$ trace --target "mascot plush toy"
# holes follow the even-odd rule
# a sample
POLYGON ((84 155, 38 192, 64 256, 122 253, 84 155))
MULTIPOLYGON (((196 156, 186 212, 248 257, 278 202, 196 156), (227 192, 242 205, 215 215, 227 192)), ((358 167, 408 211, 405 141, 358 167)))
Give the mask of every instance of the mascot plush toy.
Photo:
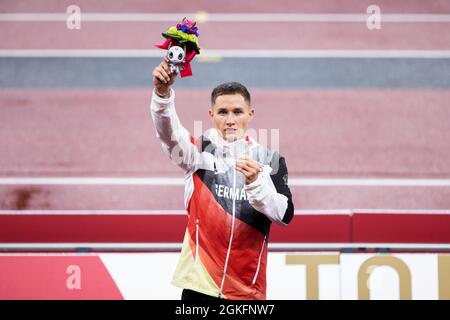
POLYGON ((198 38, 199 34, 196 26, 196 22, 183 18, 182 22, 169 28, 166 32, 161 34, 166 38, 164 43, 160 45, 156 45, 157 48, 167 50, 167 57, 169 61, 169 65, 171 72, 179 72, 181 77, 191 76, 192 74, 190 63, 195 56, 200 53, 200 48, 198 42, 198 38))

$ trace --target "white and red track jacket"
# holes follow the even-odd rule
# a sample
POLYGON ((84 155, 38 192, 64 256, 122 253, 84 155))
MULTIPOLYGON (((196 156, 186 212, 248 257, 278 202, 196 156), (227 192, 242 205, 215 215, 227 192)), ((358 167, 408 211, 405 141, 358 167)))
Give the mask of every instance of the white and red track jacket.
POLYGON ((263 147, 250 137, 233 142, 228 142, 221 138, 215 128, 197 139, 193 138, 181 124, 174 107, 175 93, 171 89, 171 96, 167 99, 160 98, 153 92, 151 107, 151 115, 159 138, 166 153, 185 173, 185 194, 184 201, 188 214, 188 224, 179 261, 172 282, 175 286, 226 299, 266 299, 266 270, 268 237, 272 221, 286 226, 292 218, 294 209, 289 188, 287 184, 287 170, 284 158, 274 151, 263 147), (244 175, 235 169, 235 160, 245 153, 260 163, 263 169, 253 183, 246 185, 244 175))

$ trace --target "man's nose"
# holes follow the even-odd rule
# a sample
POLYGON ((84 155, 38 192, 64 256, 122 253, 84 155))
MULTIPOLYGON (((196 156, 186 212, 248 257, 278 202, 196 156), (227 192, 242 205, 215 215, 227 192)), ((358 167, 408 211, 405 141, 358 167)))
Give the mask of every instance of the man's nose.
POLYGON ((226 122, 227 125, 231 125, 235 124, 235 118, 234 114, 231 113, 227 115, 226 122))

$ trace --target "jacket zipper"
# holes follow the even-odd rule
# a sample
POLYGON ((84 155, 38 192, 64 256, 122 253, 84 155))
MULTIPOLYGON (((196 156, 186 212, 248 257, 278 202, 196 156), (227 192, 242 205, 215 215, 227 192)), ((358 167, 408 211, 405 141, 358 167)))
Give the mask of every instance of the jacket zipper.
POLYGON ((259 256, 257 267, 252 283, 253 286, 255 284, 260 270, 260 266, 261 260, 265 245, 266 241, 266 240, 265 236, 264 238, 261 250, 259 256))
POLYGON ((196 219, 196 240, 195 255, 195 259, 197 262, 199 251, 199 219, 196 219))
MULTIPOLYGON (((219 298, 223 297, 222 296, 226 274, 228 263, 229 258, 231 250, 232 243, 234 230, 235 218, 236 202, 235 204, 236 199, 236 195, 234 191, 235 196, 233 197, 232 214, 232 220, 230 237, 224 268, 223 275, 220 288, 219 294, 219 298)), ((233 168, 233 189, 236 190, 236 169, 233 168)))

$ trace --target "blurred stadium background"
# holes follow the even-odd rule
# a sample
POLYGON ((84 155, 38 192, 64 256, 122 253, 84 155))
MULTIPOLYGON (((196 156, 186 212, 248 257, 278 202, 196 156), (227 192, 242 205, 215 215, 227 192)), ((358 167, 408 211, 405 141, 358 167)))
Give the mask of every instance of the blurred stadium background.
POLYGON ((250 88, 257 113, 251 129, 279 129, 279 151, 286 157, 296 216, 287 229, 272 227, 268 271, 268 299, 450 299, 450 121, 450 1, 327 0, 235 1, 54 0, 0 1, 0 299, 179 299, 180 290, 170 285, 187 220, 183 206, 183 173, 165 157, 150 120, 151 72, 165 53, 153 47, 162 41, 161 33, 185 17, 198 21, 202 51, 192 64, 194 76, 176 80, 177 109, 184 126, 193 132, 195 121, 200 121, 205 130, 211 126, 207 113, 211 88, 225 81, 240 81, 250 88), (377 11, 367 10, 373 4, 381 10, 379 29, 372 23, 377 11), (74 11, 66 11, 73 4, 81 10, 79 26, 74 11))

